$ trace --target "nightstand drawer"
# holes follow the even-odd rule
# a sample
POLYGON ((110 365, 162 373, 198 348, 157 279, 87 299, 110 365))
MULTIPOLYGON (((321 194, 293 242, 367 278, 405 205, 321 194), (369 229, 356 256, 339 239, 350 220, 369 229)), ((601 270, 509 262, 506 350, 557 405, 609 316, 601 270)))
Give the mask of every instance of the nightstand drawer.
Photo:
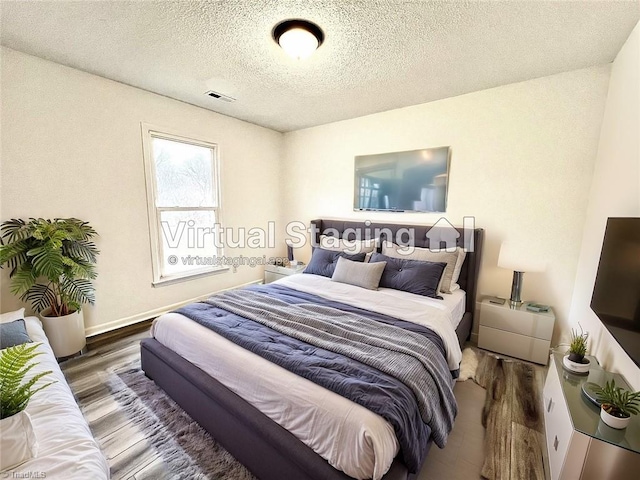
POLYGON ((480 326, 484 326, 543 340, 551 340, 552 336, 555 319, 552 315, 548 315, 535 313, 520 309, 512 309, 502 306, 498 306, 483 302, 480 306, 480 317, 479 322, 480 326))
POLYGON ((286 275, 281 274, 267 271, 265 271, 264 276, 264 283, 266 284, 271 283, 277 280, 284 278, 286 275))
POLYGON ((480 325, 479 330, 479 337, 478 344, 479 348, 488 350, 514 357, 542 364, 546 364, 549 358, 550 340, 543 340, 502 330, 480 325))
POLYGON ((306 267, 306 266, 302 264, 286 266, 282 266, 269 264, 270 265, 265 265, 264 276, 264 283, 267 284, 281 279, 287 276, 302 273, 306 267))

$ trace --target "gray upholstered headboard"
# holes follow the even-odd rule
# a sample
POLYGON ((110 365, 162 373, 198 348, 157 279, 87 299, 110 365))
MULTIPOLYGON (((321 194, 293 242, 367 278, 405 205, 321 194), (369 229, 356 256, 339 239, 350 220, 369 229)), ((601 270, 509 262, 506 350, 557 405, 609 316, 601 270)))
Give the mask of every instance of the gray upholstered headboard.
MULTIPOLYGON (((352 240, 359 234, 361 239, 369 239, 375 237, 376 230, 381 233, 382 240, 394 241, 397 237, 399 231, 403 234, 402 241, 406 242, 411 238, 415 247, 429 247, 432 239, 448 239, 452 242, 451 228, 427 225, 416 225, 362 222, 345 220, 318 219, 310 221, 315 233, 314 241, 318 244, 320 235, 324 234, 352 240), (387 238, 390 232, 392 238, 387 238)), ((467 249, 467 254, 460 275, 459 282, 460 286, 466 293, 466 311, 473 315, 475 307, 479 270, 483 244, 484 229, 479 228, 472 230, 472 234, 465 235, 462 227, 454 227, 460 235, 455 239, 456 245, 467 249)), ((440 247, 444 248, 447 244, 443 243, 440 247)))

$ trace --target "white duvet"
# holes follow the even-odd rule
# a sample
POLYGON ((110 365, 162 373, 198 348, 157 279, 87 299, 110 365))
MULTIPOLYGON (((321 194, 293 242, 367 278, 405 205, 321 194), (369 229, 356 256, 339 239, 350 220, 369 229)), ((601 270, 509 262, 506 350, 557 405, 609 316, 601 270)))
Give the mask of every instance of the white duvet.
POLYGON ((38 443, 37 457, 0 474, 0 478, 40 478, 66 480, 100 480, 109 478, 109 468, 107 462, 89 428, 60 369, 39 321, 36 317, 27 317, 25 321, 28 334, 34 342, 42 342, 39 348, 44 354, 36 357, 38 365, 30 371, 30 375, 49 370, 54 372, 41 380, 55 380, 56 383, 34 395, 26 408, 26 412, 30 415, 38 443))
MULTIPOLYGON (((170 313, 155 319, 151 334, 160 342, 209 374, 293 434, 336 468, 357 479, 380 479, 389 468, 399 448, 393 429, 382 417, 347 399, 264 359, 248 351, 182 315, 170 313)), ((458 369, 461 354, 454 327, 461 320, 452 318, 451 311, 460 311, 460 303, 464 304, 464 295, 459 294, 457 301, 444 302, 388 289, 373 291, 349 285, 333 282, 328 278, 305 274, 286 277, 277 283, 291 288, 428 326, 441 335, 444 341, 450 369, 458 369)))

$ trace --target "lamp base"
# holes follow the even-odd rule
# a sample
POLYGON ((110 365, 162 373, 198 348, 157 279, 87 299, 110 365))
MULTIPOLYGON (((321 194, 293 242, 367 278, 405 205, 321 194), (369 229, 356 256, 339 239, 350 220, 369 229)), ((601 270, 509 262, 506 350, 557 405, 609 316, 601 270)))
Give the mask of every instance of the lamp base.
POLYGON ((510 300, 509 302, 510 308, 514 309, 518 309, 522 306, 523 302, 521 301, 516 301, 510 300))
POLYGON ((511 294, 510 300, 510 304, 512 308, 517 308, 522 305, 521 294, 524 272, 514 271, 513 276, 511 294))

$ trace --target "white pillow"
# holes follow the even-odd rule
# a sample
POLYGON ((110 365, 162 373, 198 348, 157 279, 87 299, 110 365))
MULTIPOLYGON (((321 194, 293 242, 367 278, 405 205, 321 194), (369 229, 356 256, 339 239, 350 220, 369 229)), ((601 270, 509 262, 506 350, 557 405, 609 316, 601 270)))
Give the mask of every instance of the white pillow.
MULTIPOLYGON (((466 257, 466 251, 461 247, 456 247, 456 251, 458 256, 452 275, 450 291, 453 292, 460 289, 458 282, 460 275, 462 266, 466 257)), ((446 250, 431 250, 435 252, 444 251, 446 250)))
POLYGON ((442 276, 439 291, 445 293, 452 293, 452 280, 455 268, 459 255, 457 251, 449 252, 445 250, 432 251, 428 248, 412 247, 405 247, 393 244, 389 242, 384 242, 382 246, 382 254, 390 257, 421 261, 438 262, 443 262, 447 264, 442 276))
POLYGON ((326 250, 343 252, 351 255, 361 253, 370 253, 376 250, 377 246, 377 239, 363 240, 349 240, 338 238, 333 236, 321 235, 320 238, 320 247, 326 250))
POLYGON ((15 311, 2 314, 0 314, 0 323, 6 323, 25 318, 24 316, 25 312, 25 308, 21 308, 21 309, 15 311))

